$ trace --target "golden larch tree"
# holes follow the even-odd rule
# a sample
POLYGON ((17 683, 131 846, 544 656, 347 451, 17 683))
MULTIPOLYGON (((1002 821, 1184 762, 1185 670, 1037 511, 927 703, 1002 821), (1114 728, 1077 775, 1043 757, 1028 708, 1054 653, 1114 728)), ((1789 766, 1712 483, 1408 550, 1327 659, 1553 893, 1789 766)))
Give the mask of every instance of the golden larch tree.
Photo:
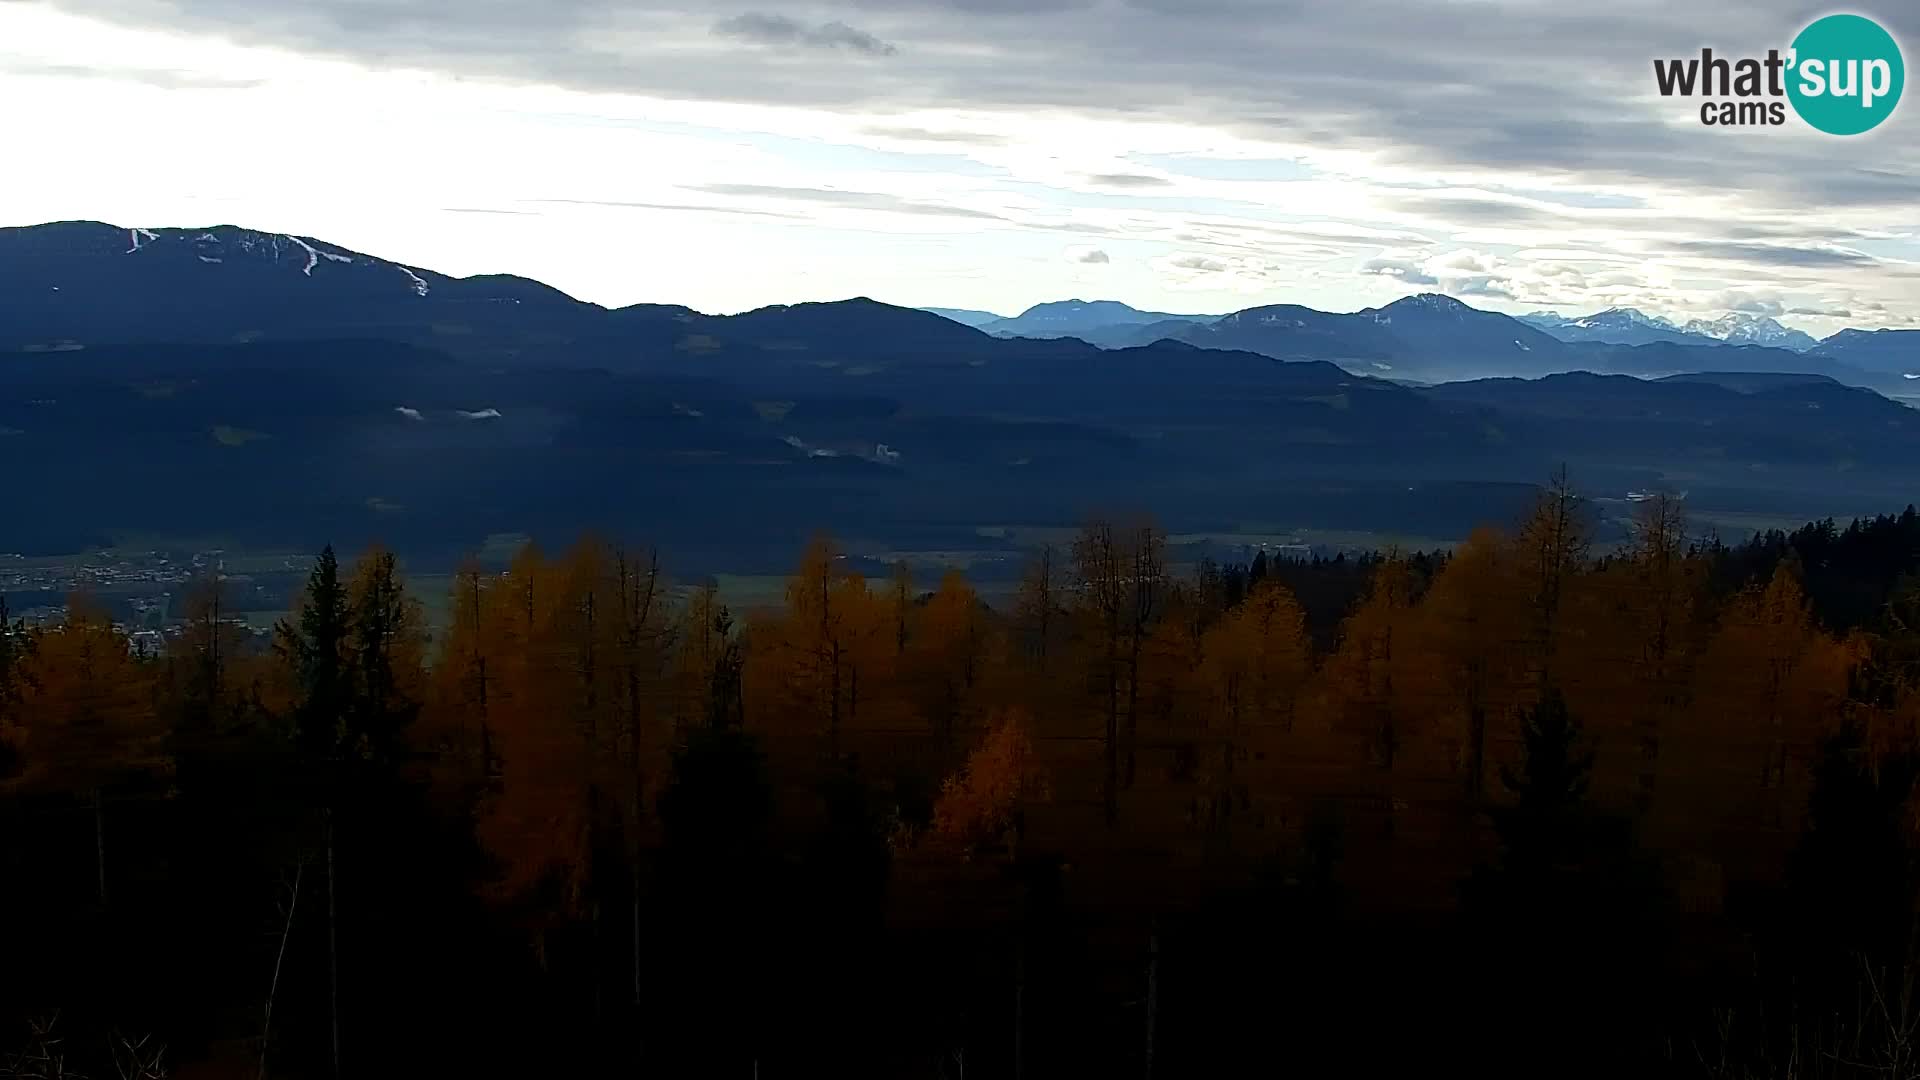
POLYGON ((134 657, 129 640, 113 623, 106 609, 88 595, 78 594, 69 597, 64 621, 29 632, 19 667, 19 696, 16 726, 10 741, 15 770, 4 786, 14 792, 83 799, 94 815, 98 899, 104 906, 108 896, 107 804, 114 789, 164 777, 171 769, 164 729, 155 709, 156 689, 150 668, 134 657))

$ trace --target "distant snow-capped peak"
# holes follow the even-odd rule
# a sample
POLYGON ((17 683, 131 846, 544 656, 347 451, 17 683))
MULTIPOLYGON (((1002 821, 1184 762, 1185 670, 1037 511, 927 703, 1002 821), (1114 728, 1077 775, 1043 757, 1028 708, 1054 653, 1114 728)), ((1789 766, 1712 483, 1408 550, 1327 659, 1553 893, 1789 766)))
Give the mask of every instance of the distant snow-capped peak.
POLYGON ((1738 312, 1730 312, 1715 320, 1695 319, 1688 322, 1683 329, 1687 332, 1703 335, 1731 344, 1750 344, 1803 351, 1817 345, 1815 339, 1801 331, 1786 327, 1770 317, 1738 312))
POLYGON ((1566 317, 1552 311, 1537 312, 1523 317, 1523 320, 1537 326, 1564 326, 1588 329, 1634 325, 1677 332, 1679 327, 1668 319, 1646 313, 1636 308, 1615 306, 1607 308, 1589 315, 1577 317, 1566 317))
MULTIPOLYGON (((1544 311, 1522 316, 1522 321, 1547 330, 1583 331, 1578 340, 1604 334, 1625 334, 1632 328, 1701 337, 1733 345, 1757 345, 1803 351, 1816 346, 1816 340, 1803 332, 1785 327, 1770 317, 1734 312, 1713 320, 1695 319, 1683 323, 1628 307, 1611 307, 1590 315, 1574 318, 1563 317, 1556 312, 1544 311)), ((1641 340, 1636 337, 1623 337, 1622 340, 1641 340)))
POLYGON ((1668 330, 1677 330, 1678 328, 1674 323, 1664 317, 1649 315, 1635 308, 1627 307, 1612 307, 1598 314, 1592 318, 1611 317, 1633 323, 1668 330))

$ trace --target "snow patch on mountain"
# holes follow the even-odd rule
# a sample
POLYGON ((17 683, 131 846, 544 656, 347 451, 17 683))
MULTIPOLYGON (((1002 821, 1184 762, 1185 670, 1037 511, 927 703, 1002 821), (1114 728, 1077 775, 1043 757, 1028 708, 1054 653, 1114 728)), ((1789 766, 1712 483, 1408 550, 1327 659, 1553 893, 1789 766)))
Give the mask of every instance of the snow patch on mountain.
POLYGON ((1634 308, 1613 307, 1582 319, 1574 320, 1572 325, 1583 327, 1590 327, 1622 322, 1675 331, 1681 329, 1666 318, 1648 315, 1634 308))
POLYGON ((287 235, 286 238, 303 249, 307 255, 307 262, 302 271, 303 274, 310 277, 313 270, 319 261, 319 254, 313 246, 295 236, 287 235))
POLYGON ((411 280, 413 289, 417 295, 424 298, 429 295, 430 287, 427 282, 411 269, 405 266, 395 264, 397 268, 411 280))
POLYGON ((1536 312, 1520 316, 1519 320, 1540 329, 1573 328, 1596 331, 1636 326, 1674 332, 1683 332, 1681 327, 1666 318, 1651 315, 1631 307, 1611 307, 1586 316, 1570 317, 1551 311, 1536 312))
POLYGON ((1804 352, 1818 344, 1810 335, 1787 327, 1766 316, 1732 312, 1716 319, 1695 319, 1682 323, 1627 307, 1613 307, 1586 316, 1565 317, 1553 312, 1537 312, 1519 317, 1522 321, 1566 341, 1601 341, 1628 345, 1662 341, 1699 345, 1718 343, 1733 345, 1756 345, 1804 352))
POLYGON ((1813 348, 1817 343, 1812 337, 1801 331, 1785 327, 1770 317, 1737 312, 1731 312, 1715 320, 1698 319, 1689 321, 1682 329, 1686 332, 1713 338, 1734 345, 1749 344, 1803 351, 1813 348))
POLYGON ((1452 314, 1459 318, 1467 309, 1467 305, 1452 297, 1437 293, 1420 293, 1405 299, 1402 303, 1452 314))

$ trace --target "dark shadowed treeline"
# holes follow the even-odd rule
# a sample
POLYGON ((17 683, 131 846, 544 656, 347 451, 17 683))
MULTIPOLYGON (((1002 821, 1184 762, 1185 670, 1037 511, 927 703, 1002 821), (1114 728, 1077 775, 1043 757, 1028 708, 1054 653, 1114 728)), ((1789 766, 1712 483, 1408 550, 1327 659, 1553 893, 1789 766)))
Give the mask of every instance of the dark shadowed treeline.
POLYGON ((1920 1016, 1912 997, 1920 692, 1920 517, 1817 525, 1732 548, 1693 536, 1676 501, 1643 502, 1626 548, 1594 551, 1586 505, 1561 480, 1512 528, 1481 530, 1451 553, 1176 567, 1150 520, 1095 520, 1067 547, 1036 552, 1013 602, 990 610, 961 577, 863 579, 825 538, 806 549, 777 608, 730 612, 712 587, 675 582, 649 553, 594 540, 456 576, 446 630, 431 636, 391 554, 372 550, 344 568, 327 551, 269 651, 248 647, 213 579, 193 590, 186 630, 161 657, 140 655, 83 596, 62 625, 29 630, 0 618, 0 1076, 1041 1076, 1360 1075, 1460 1068, 1472 1075, 1914 1076, 1920 1016))

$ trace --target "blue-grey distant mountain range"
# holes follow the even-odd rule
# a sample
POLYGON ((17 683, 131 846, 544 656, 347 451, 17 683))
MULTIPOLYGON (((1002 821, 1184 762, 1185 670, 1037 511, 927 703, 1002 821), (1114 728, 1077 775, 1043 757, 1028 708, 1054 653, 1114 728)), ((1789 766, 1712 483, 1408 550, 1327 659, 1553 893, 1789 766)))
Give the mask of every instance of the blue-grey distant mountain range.
POLYGON ((1693 319, 1683 325, 1630 308, 1610 308, 1587 316, 1568 318, 1549 311, 1520 316, 1522 320, 1566 341, 1599 341, 1620 344, 1643 344, 1658 341, 1707 345, 1718 344, 1749 345, 1782 348, 1803 352, 1816 348, 1820 342, 1804 332, 1786 327, 1768 316, 1735 312, 1714 320, 1693 319))
MULTIPOLYGON (((1212 347, 1228 344, 1284 358, 1322 358, 1358 362, 1377 372, 1397 370, 1389 361, 1398 354, 1411 372, 1444 377, 1450 374, 1434 361, 1447 355, 1470 367, 1495 360, 1519 375, 1594 364, 1595 352, 1559 350, 1553 343, 1615 345, 1751 346, 1810 356, 1802 361, 1775 355, 1737 354, 1739 365, 1783 370, 1809 368, 1874 382, 1876 376, 1899 376, 1913 371, 1913 331, 1844 331, 1823 342, 1766 316, 1732 312, 1716 320, 1696 319, 1680 324, 1630 308, 1612 308, 1577 318, 1546 311, 1515 317, 1478 310, 1444 296, 1426 294, 1353 314, 1328 313, 1294 305, 1272 305, 1221 315, 1172 315, 1141 311, 1115 301, 1063 301, 1037 305, 1013 319, 954 309, 923 308, 1000 336, 1040 338, 1073 337, 1104 347, 1126 347, 1169 338, 1212 347), (1411 349, 1405 337, 1416 324, 1424 339, 1411 349), (1875 341, 1871 350, 1857 347, 1862 337, 1875 341), (1855 341, 1845 359, 1839 351, 1855 341), (1514 323, 1539 333, 1521 332, 1514 323)), ((1618 357, 1608 362, 1621 371, 1652 371, 1648 357, 1618 357)), ((1692 357, 1691 363, 1712 369, 1728 360, 1692 357)))

